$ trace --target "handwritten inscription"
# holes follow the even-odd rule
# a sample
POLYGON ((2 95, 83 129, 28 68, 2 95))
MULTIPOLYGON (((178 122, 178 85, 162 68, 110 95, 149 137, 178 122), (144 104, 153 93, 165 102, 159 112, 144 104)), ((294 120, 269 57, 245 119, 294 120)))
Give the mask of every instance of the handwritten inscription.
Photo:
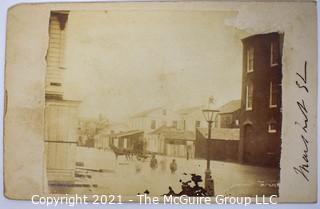
MULTIPOLYGON (((302 120, 298 121, 295 121, 295 125, 298 126, 301 133, 299 139, 301 142, 302 151, 301 156, 302 161, 303 162, 298 165, 293 167, 294 172, 297 174, 302 176, 305 180, 309 182, 310 165, 309 164, 309 141, 307 137, 308 131, 308 124, 309 120, 308 115, 308 108, 306 103, 304 99, 300 97, 296 102, 298 110, 302 117, 302 120)), ((303 73, 302 74, 298 73, 296 73, 297 76, 296 85, 303 95, 308 95, 309 92, 307 76, 307 62, 305 62, 304 67, 303 73)))

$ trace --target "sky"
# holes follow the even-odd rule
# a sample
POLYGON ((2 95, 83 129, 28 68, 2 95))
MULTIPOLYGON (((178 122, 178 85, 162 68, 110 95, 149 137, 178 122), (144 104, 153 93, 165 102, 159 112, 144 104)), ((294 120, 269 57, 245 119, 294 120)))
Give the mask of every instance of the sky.
POLYGON ((64 73, 64 98, 81 100, 80 115, 87 117, 96 117, 101 114, 113 121, 120 121, 137 112, 156 107, 163 106, 172 109, 204 105, 211 95, 215 98, 217 107, 233 99, 241 99, 242 46, 241 39, 248 36, 245 32, 224 24, 226 20, 235 16, 235 12, 159 10, 152 11, 118 10, 111 11, 71 11, 69 17, 67 28, 65 60, 67 68, 64 73))

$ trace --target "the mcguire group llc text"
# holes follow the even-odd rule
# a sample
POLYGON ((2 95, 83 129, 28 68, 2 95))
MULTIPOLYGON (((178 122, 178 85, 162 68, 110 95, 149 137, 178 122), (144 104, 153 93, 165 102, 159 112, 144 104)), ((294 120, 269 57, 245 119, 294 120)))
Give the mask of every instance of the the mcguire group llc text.
POLYGON ((277 195, 267 196, 259 196, 257 195, 253 197, 234 197, 230 196, 218 195, 214 197, 207 197, 203 196, 199 197, 192 197, 184 195, 180 196, 165 195, 160 197, 147 195, 148 194, 140 194, 134 199, 128 199, 124 198, 120 195, 79 195, 77 194, 73 195, 69 195, 67 194, 63 196, 48 196, 32 195, 32 204, 39 205, 45 205, 49 206, 52 205, 56 206, 60 204, 65 204, 69 206, 72 206, 84 204, 99 204, 103 205, 110 204, 121 204, 131 202, 136 202, 143 205, 152 204, 161 204, 182 205, 186 205, 191 204, 195 205, 200 204, 242 204, 240 205, 259 204, 267 205, 272 204, 277 204, 277 195))

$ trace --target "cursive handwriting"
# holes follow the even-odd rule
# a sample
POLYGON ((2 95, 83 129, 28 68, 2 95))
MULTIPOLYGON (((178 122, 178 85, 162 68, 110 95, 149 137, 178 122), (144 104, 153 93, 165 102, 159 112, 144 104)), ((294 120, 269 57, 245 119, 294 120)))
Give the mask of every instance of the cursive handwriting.
POLYGON ((298 73, 295 74, 302 80, 302 84, 303 83, 302 85, 299 81, 296 81, 296 86, 297 84, 298 88, 303 88, 308 94, 309 92, 309 90, 306 85, 307 85, 307 63, 305 60, 304 69, 304 74, 302 75, 298 73))
POLYGON ((307 114, 308 113, 305 103, 303 99, 300 100, 302 101, 297 101, 297 105, 304 118, 303 121, 303 125, 300 123, 296 121, 295 122, 296 125, 298 125, 302 128, 305 133, 307 133, 308 123, 309 120, 307 114))
MULTIPOLYGON (((309 123, 307 105, 304 99, 302 98, 296 101, 296 102, 298 109, 300 112, 302 116, 302 122, 295 121, 294 124, 298 126, 301 130, 300 139, 298 140, 302 141, 303 151, 301 155, 302 160, 303 162, 299 165, 293 167, 293 169, 296 174, 300 174, 305 180, 309 182, 309 176, 308 176, 310 171, 309 158, 309 141, 306 136, 308 133, 308 121, 309 123)), ((299 89, 303 90, 304 94, 308 94, 309 90, 307 80, 307 61, 306 63, 305 61, 303 74, 296 73, 297 76, 296 85, 299 89)))

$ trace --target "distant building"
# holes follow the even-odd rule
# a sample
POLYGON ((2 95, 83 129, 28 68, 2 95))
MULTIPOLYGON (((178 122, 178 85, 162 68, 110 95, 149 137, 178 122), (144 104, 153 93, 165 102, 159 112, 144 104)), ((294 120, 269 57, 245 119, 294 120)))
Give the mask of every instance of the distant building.
POLYGON ((128 123, 129 130, 141 130, 145 132, 146 133, 148 133, 157 129, 162 126, 177 126, 177 121, 178 123, 179 116, 175 113, 174 112, 162 107, 157 107, 159 108, 154 108, 141 112, 138 113, 130 117, 128 123))
POLYGON ((163 126, 153 131, 146 134, 147 148, 146 148, 148 152, 159 154, 165 154, 165 140, 163 136, 162 135, 162 131, 167 131, 171 130, 172 131, 176 131, 176 128, 174 127, 169 127, 163 126))
POLYGON ((205 108, 202 106, 194 106, 196 107, 191 107, 178 110, 177 112, 180 116, 180 121, 179 119, 177 129, 180 130, 190 131, 194 133, 195 133, 197 127, 198 128, 203 127, 207 127, 208 125, 204 118, 202 111, 205 108))
POLYGON ((194 158, 195 147, 194 146, 195 136, 194 132, 181 130, 176 130, 175 128, 163 126, 153 132, 149 133, 147 150, 155 153, 162 154, 173 157, 194 158))
POLYGON ((100 149, 110 149, 110 136, 116 134, 121 133, 125 133, 129 131, 128 127, 126 123, 110 123, 109 125, 94 136, 94 147, 100 149))
POLYGON ((85 134, 88 135, 92 135, 92 136, 96 134, 97 130, 97 119, 93 118, 86 118, 80 117, 78 121, 78 125, 80 132, 81 135, 85 134))
POLYGON ((98 133, 110 126, 110 122, 106 117, 101 114, 100 113, 98 118, 96 130, 97 132, 98 133))
POLYGON ((106 130, 110 128, 111 126, 110 122, 106 118, 101 115, 100 114, 98 118, 79 118, 78 128, 79 136, 78 145, 81 146, 94 147, 94 139, 98 134, 102 133, 106 133, 106 130))
POLYGON ((214 124, 216 128, 239 128, 239 123, 241 104, 241 100, 234 100, 225 104, 221 107, 220 108, 215 120, 215 124, 214 124))
POLYGON ((116 133, 109 134, 103 133, 96 135, 95 140, 95 147, 99 149, 109 150, 113 148, 111 147, 113 146, 121 150, 126 149, 126 150, 130 150, 138 152, 143 152, 144 148, 143 131, 131 130, 133 131, 128 131, 116 133))
POLYGON ((78 132, 79 136, 78 141, 78 146, 82 146, 93 147, 94 145, 94 137, 97 133, 98 119, 92 118, 79 118, 78 125, 78 132))
POLYGON ((209 156, 210 160, 226 161, 237 162, 238 160, 238 152, 240 137, 240 129, 222 128, 211 128, 211 136, 208 145, 208 128, 199 128, 196 132, 195 153, 195 157, 198 158, 207 159, 207 151, 209 147, 209 156))
POLYGON ((129 128, 126 122, 113 122, 111 123, 105 128, 100 132, 105 133, 112 134, 115 133, 124 132, 129 130, 129 128))
POLYGON ((281 99, 282 67, 281 60, 283 36, 278 33, 270 33, 268 34, 261 34, 248 37, 242 40, 243 46, 243 62, 242 85, 240 124, 240 140, 239 159, 241 162, 258 165, 279 166, 281 143, 281 129, 282 117, 281 108, 282 104, 281 99))

